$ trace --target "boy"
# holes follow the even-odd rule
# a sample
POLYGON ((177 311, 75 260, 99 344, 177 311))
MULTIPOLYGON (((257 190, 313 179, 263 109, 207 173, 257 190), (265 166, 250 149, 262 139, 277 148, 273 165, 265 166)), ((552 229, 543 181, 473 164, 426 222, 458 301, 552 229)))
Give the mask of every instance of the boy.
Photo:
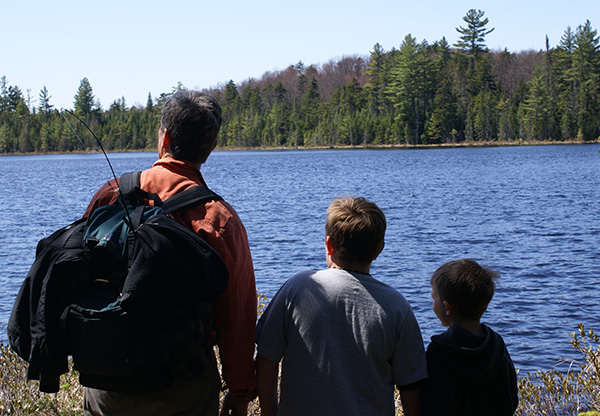
POLYGON ((450 328, 441 335, 433 336, 427 350, 427 363, 429 378, 425 391, 424 415, 513 415, 518 405, 517 384, 514 366, 501 336, 479 321, 494 294, 495 280, 499 277, 499 273, 481 266, 471 259, 463 259, 446 263, 437 269, 431 278, 433 310, 443 325, 450 328))
POLYGON ((263 415, 394 415, 394 385, 399 387, 405 416, 417 414, 420 402, 420 382, 427 377, 425 356, 421 333, 410 306, 403 296, 391 287, 375 279, 369 274, 371 263, 383 249, 386 221, 383 212, 374 204, 363 198, 345 198, 334 200, 329 207, 325 228, 326 270, 299 273, 287 281, 270 302, 257 326, 257 375, 259 386, 259 397, 263 415), (277 395, 279 362, 283 359, 279 399, 277 395))

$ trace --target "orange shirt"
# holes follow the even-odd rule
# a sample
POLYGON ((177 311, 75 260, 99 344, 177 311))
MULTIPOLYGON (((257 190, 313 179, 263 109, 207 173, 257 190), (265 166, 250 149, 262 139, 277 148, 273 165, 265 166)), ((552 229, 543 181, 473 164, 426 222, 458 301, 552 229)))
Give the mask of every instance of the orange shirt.
MULTIPOLYGON (((233 208, 225 201, 212 201, 174 213, 173 218, 203 238, 218 252, 228 269, 230 278, 226 291, 215 301, 215 317, 216 339, 220 354, 223 378, 229 389, 236 395, 251 398, 256 389, 256 381, 254 371, 254 345, 257 303, 254 271, 246 231, 239 217, 233 208)), ((193 163, 165 157, 155 162, 152 168, 142 172, 140 183, 142 189, 151 193, 157 193, 162 201, 193 186, 206 184, 200 172, 193 163)), ((85 213, 86 217, 98 207, 115 202, 117 194, 114 179, 102 186, 92 199, 85 213)))

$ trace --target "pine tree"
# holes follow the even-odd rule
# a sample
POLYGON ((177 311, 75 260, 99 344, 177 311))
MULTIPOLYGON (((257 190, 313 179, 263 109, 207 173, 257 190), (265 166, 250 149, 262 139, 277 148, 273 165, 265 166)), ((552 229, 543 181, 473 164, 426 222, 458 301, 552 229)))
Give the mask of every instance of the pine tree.
POLYGON ((428 124, 427 133, 433 143, 450 142, 455 139, 456 131, 456 100, 452 92, 451 82, 448 76, 443 75, 438 85, 433 104, 433 109, 431 117, 428 124))
POLYGON ((94 109, 94 97, 92 88, 90 83, 86 76, 80 81, 80 85, 74 98, 75 99, 74 104, 75 113, 85 118, 89 117, 94 109))
POLYGON ((388 96, 397 111, 396 116, 402 131, 403 141, 407 143, 418 144, 424 131, 429 109, 435 95, 436 87, 436 72, 434 61, 430 55, 432 49, 425 41, 418 45, 414 36, 409 34, 405 38, 398 52, 395 57, 393 66, 390 71, 391 75, 386 90, 388 96))
POLYGON ((386 103, 385 90, 387 77, 389 76, 387 61, 387 57, 381 45, 378 42, 374 47, 371 53, 369 62, 366 71, 363 73, 368 77, 368 81, 365 86, 368 96, 368 107, 370 112, 375 115, 378 115, 386 109, 386 103))
POLYGON ((18 86, 9 86, 8 89, 6 108, 7 111, 12 112, 16 112, 21 102, 25 103, 25 101, 22 92, 18 86))
POLYGON ((472 140, 488 142, 497 139, 497 123, 498 117, 497 113, 498 103, 497 99, 491 90, 481 90, 474 98, 470 107, 470 111, 468 118, 472 124, 472 140))
POLYGON ((123 96, 119 99, 117 99, 113 101, 109 108, 109 111, 123 112, 128 110, 127 109, 126 102, 124 96, 123 96))
POLYGON ((147 102, 145 110, 149 112, 152 112, 154 106, 153 101, 153 99, 151 93, 149 92, 147 100, 147 102))
POLYGON ((592 29, 590 21, 588 19, 585 24, 578 27, 576 31, 575 40, 575 44, 576 48, 573 52, 573 68, 577 81, 577 91, 578 125, 579 125, 578 136, 580 139, 587 140, 597 139, 600 135, 600 122, 598 116, 600 109, 600 57, 599 40, 596 30, 592 29))
POLYGON ((552 57, 552 68, 556 78, 557 114, 561 137, 564 140, 574 139, 577 134, 577 101, 576 97, 577 83, 576 77, 573 68, 573 53, 575 49, 575 33, 568 26, 561 38, 558 46, 551 51, 552 57))
POLYGON ((548 138, 549 123, 550 115, 547 91, 544 84, 543 73, 538 69, 532 78, 528 83, 528 93, 526 98, 521 107, 521 120, 523 135, 525 139, 532 140, 544 140, 548 138))
POLYGON ((39 96, 39 103, 38 108, 39 112, 45 116, 47 116, 51 113, 54 106, 50 103, 50 98, 52 97, 49 93, 45 85, 40 91, 39 96))
POLYGON ((223 118, 225 121, 221 129, 220 135, 223 139, 226 146, 239 146, 240 132, 241 128, 240 123, 241 112, 240 111, 238 88, 232 79, 226 85, 222 102, 223 110, 223 118))
POLYGON ((484 15, 484 12, 480 10, 470 9, 463 18, 463 19, 468 26, 464 27, 461 26, 455 29, 460 33, 459 39, 456 43, 455 46, 466 51, 473 56, 477 55, 483 51, 487 51, 484 41, 485 41, 485 36, 492 32, 495 28, 490 29, 486 29, 486 25, 490 22, 488 18, 482 19, 484 15))
POLYGON ((8 80, 6 76, 2 76, 0 79, 0 115, 5 112, 8 111, 8 91, 9 85, 8 80))
POLYGON ((318 88, 318 83, 315 77, 312 77, 310 82, 307 84, 306 91, 303 98, 298 117, 300 122, 301 131, 300 133, 303 137, 304 144, 311 144, 315 145, 315 134, 317 130, 321 114, 319 110, 320 98, 318 88))

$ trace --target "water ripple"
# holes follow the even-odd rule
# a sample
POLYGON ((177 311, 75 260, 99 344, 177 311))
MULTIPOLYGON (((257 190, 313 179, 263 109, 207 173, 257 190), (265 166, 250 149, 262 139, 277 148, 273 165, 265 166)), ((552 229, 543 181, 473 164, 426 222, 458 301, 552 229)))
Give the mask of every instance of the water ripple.
MULTIPOLYGON (((444 330, 431 309, 429 279, 434 270, 445 261, 468 256, 502 272, 497 292, 482 320, 502 334, 514 360, 521 372, 552 368, 563 359, 576 358, 569 342, 569 333, 575 331, 580 321, 592 328, 599 323, 600 277, 598 267, 600 258, 599 145, 502 148, 270 152, 215 152, 202 170, 210 186, 233 204, 247 227, 259 291, 271 298, 284 281, 301 270, 325 268, 324 229, 325 212, 332 198, 342 195, 362 195, 378 203, 387 216, 386 248, 373 265, 372 274, 402 292, 413 307, 427 345, 431 336, 444 330)), ((111 175, 101 155, 55 155, 0 158, 0 184, 6 197, 0 199, 0 248, 0 326, 6 325, 17 291, 33 260, 36 241, 81 216, 92 193, 111 175)), ((149 167, 156 157, 152 154, 111 154, 117 174, 149 167)))

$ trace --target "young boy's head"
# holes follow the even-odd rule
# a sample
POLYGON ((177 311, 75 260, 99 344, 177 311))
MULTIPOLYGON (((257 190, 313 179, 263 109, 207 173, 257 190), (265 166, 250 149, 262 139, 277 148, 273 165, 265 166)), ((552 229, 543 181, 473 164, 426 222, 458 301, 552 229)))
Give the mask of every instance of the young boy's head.
POLYGON ((447 315, 449 310, 463 320, 479 321, 486 309, 493 296, 495 288, 495 281, 499 276, 498 272, 483 267, 473 260, 469 259, 463 259, 448 262, 439 267, 433 274, 430 281, 432 288, 432 296, 434 300, 434 311, 442 323, 447 326, 452 323, 447 315))
POLYGON ((325 229, 326 236, 329 236, 337 257, 340 261, 348 263, 358 262, 366 264, 371 262, 377 257, 384 247, 384 240, 386 228, 386 219, 380 208, 375 204, 361 197, 345 197, 333 201, 329 206, 325 229))

